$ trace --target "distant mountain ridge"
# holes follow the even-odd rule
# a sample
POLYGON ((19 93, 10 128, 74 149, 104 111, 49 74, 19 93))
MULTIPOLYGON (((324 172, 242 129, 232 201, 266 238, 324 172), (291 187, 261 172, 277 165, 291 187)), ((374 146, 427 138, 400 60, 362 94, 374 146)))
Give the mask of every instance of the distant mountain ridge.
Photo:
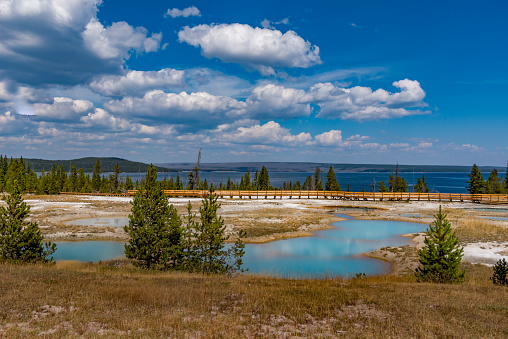
MULTIPOLYGON (((122 172, 127 172, 131 173, 138 172, 147 172, 149 164, 113 157, 86 157, 84 158, 65 160, 51 160, 24 158, 24 161, 29 164, 31 169, 36 172, 42 172, 43 168, 46 172, 50 171, 53 165, 59 166, 63 165, 66 172, 70 171, 70 166, 75 165, 78 169, 83 168, 85 172, 92 172, 97 159, 99 159, 101 164, 101 172, 114 172, 114 165, 118 163, 122 172)), ((171 171, 167 168, 157 166, 157 172, 166 172, 171 171)))
MULTIPOLYGON (((322 172, 326 172, 330 166, 333 166, 335 172, 379 172, 394 173, 396 168, 396 164, 348 164, 301 162, 232 162, 228 163, 201 163, 200 167, 202 171, 218 171, 247 172, 249 168, 253 171, 260 170, 262 166, 265 166, 269 172, 314 172, 315 168, 319 167, 322 172)), ((86 157, 82 158, 65 160, 50 160, 27 158, 23 158, 35 172, 49 171, 54 164, 58 166, 63 165, 66 172, 70 171, 70 166, 75 165, 78 169, 83 168, 85 172, 92 172, 96 161, 97 157, 86 157)), ((118 163, 122 172, 133 173, 139 172, 143 173, 147 171, 149 164, 124 159, 115 157, 98 157, 101 163, 101 172, 113 172, 115 164, 118 163)), ((399 164, 399 172, 404 173, 413 172, 470 172, 472 166, 446 165, 407 165, 399 164)), ((154 163, 158 172, 167 172, 190 171, 197 165, 191 162, 183 163, 154 163)), ((490 172, 495 168, 501 173, 505 173, 505 169, 500 166, 479 166, 481 172, 490 172)))
MULTIPOLYGON (((313 172, 317 166, 326 173, 331 165, 335 172, 390 172, 394 173, 396 169, 396 164, 345 164, 323 163, 291 162, 232 162, 230 163, 201 163, 200 167, 202 171, 229 171, 246 172, 249 168, 253 171, 260 170, 262 166, 265 166, 269 172, 313 172)), ((443 165, 403 165, 399 164, 399 172, 470 172, 473 166, 443 165)), ((158 163, 157 165, 168 169, 188 171, 195 167, 195 163, 158 163)), ((481 172, 489 172, 496 168, 501 172, 505 172, 503 168, 494 166, 480 166, 481 172)))

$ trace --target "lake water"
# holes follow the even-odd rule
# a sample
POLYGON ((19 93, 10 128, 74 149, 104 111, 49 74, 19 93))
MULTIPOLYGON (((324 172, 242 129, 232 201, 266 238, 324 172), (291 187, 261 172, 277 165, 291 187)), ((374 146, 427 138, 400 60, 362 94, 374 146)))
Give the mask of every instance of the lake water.
MULTIPOLYGON (((337 275, 350 276, 356 273, 375 274, 389 273, 391 265, 384 261, 367 257, 361 254, 387 246, 403 246, 410 243, 409 239, 401 236, 401 234, 416 233, 425 230, 428 225, 417 223, 377 220, 358 220, 352 219, 333 223, 334 229, 315 232, 315 236, 288 239, 262 244, 246 244, 244 260, 244 268, 248 268, 250 273, 257 273, 304 277, 309 276, 337 275)), ((84 241, 80 242, 56 242, 57 250, 54 255, 55 260, 101 261, 124 257, 124 244, 120 242, 102 241, 84 241)))
POLYGON ((480 217, 482 218, 494 220, 503 221, 508 221, 508 217, 495 217, 485 216, 480 217))
MULTIPOLYGON (((416 184, 418 178, 424 175, 429 189, 433 192, 448 193, 468 193, 466 187, 469 173, 463 172, 448 172, 444 173, 434 172, 416 172, 414 173, 400 173, 400 176, 407 180, 408 186, 408 191, 411 192, 413 184, 416 184)), ((372 192, 371 184, 375 181, 377 186, 378 181, 383 181, 387 184, 389 173, 383 172, 337 172, 336 176, 342 190, 346 190, 349 183, 350 191, 361 192, 363 188, 367 192, 372 192)), ((281 187, 284 182, 290 182, 295 183, 299 180, 302 185, 309 175, 313 176, 314 172, 269 172, 270 182, 274 187, 281 187)), ((209 185, 212 181, 217 186, 221 183, 226 184, 229 178, 234 182, 239 183, 242 176, 246 173, 238 172, 200 172, 200 176, 201 180, 206 179, 209 185)), ((121 178, 128 174, 134 181, 139 180, 144 177, 144 173, 122 173, 121 178)), ((170 173, 158 173, 158 179, 169 178, 176 178, 177 173, 172 172, 170 173)), ((186 185, 189 172, 180 172, 179 175, 186 185)), ((326 172, 322 172, 322 181, 326 182, 326 172)), ((483 173, 484 178, 487 179, 490 173, 483 173)), ((251 173, 252 180, 255 173, 251 173)))
POLYGON ((489 212, 495 212, 504 213, 508 213, 508 209, 500 208, 466 208, 466 210, 476 211, 489 212))
POLYGON ((124 243, 116 241, 56 241, 57 249, 53 255, 54 261, 63 260, 76 260, 86 262, 95 262, 121 258, 125 258, 124 249, 124 243))
POLYGON ((70 225, 91 226, 100 226, 119 227, 123 227, 129 224, 129 217, 119 217, 117 218, 96 218, 82 219, 72 220, 65 222, 66 225, 70 225))
POLYGON ((357 273, 376 274, 388 273, 391 265, 386 262, 361 255, 363 253, 388 246, 403 246, 410 243, 410 239, 401 236, 401 234, 415 233, 423 231, 427 228, 426 224, 378 220, 357 220, 353 219, 333 223, 334 228, 317 232, 311 237, 296 238, 277 241, 264 244, 247 244, 244 257, 245 267, 254 273, 276 274, 285 276, 334 275, 350 276, 357 273))

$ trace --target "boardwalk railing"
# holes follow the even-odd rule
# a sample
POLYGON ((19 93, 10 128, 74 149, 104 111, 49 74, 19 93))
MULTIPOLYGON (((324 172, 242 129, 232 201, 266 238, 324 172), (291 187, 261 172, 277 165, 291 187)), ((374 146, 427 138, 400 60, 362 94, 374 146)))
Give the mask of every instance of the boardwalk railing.
MULTIPOLYGON (((357 192, 335 191, 294 191, 284 190, 262 191, 220 190, 213 192, 221 198, 260 199, 280 199, 284 198, 295 199, 340 199, 345 200, 398 201, 444 201, 475 202, 502 203, 508 203, 508 195, 500 194, 469 194, 447 193, 409 193, 377 192, 357 192)), ((206 190, 164 190, 165 194, 170 197, 203 197, 210 192, 206 190)), ((136 194, 137 190, 131 190, 126 193, 132 195, 136 194)))

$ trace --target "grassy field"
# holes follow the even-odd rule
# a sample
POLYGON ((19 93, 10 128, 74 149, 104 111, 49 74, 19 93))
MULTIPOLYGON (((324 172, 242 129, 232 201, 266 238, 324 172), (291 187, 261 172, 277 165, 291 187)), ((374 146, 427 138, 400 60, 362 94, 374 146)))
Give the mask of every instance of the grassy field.
POLYGON ((417 283, 412 275, 367 277, 349 280, 340 278, 298 280, 255 276, 224 277, 195 274, 148 272, 134 268, 127 262, 121 262, 117 269, 111 263, 89 264, 61 262, 51 266, 0 265, 0 336, 22 338, 37 336, 56 337, 82 336, 133 337, 223 338, 238 337, 290 337, 401 338, 508 338, 508 288, 493 285, 489 280, 493 269, 483 266, 466 266, 466 282, 461 285, 441 285, 417 283))

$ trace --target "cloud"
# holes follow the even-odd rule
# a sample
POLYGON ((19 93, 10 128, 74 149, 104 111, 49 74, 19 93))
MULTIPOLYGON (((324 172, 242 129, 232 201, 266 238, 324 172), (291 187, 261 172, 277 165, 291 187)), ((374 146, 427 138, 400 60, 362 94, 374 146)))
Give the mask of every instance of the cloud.
POLYGON ((482 151, 483 149, 483 148, 473 144, 462 144, 458 149, 470 150, 472 152, 482 151))
POLYGON ((271 25, 273 24, 274 25, 282 24, 287 25, 289 24, 289 18, 285 18, 281 20, 276 22, 273 22, 267 19, 265 19, 261 22, 261 26, 264 28, 269 29, 273 29, 275 28, 271 25))
POLYGON ((273 121, 269 121, 263 125, 256 125, 249 127, 240 127, 234 131, 229 133, 225 133, 220 136, 218 140, 246 144, 274 144, 295 145, 299 145, 307 143, 313 139, 309 133, 301 133, 297 135, 292 135, 288 129, 282 127, 277 123, 273 121))
POLYGON ((111 115, 103 109, 98 108, 91 112, 86 115, 87 116, 83 116, 79 119, 88 127, 96 127, 101 126, 106 128, 109 130, 128 130, 131 128, 131 124, 127 120, 123 119, 117 118, 111 115))
POLYGON ((158 34, 147 37, 146 29, 140 27, 134 28, 125 22, 115 23, 106 28, 97 20, 97 13, 101 0, 17 0, 15 1, 3 1, 0 6, 0 75, 4 78, 27 85, 44 86, 49 84, 72 85, 81 83, 100 73, 119 73, 125 58, 132 52, 149 52, 157 50, 162 36, 158 34))
POLYGON ((245 114, 245 103, 241 102, 229 97, 218 96, 214 96, 204 92, 200 92, 188 94, 184 91, 179 94, 171 93, 166 93, 160 90, 154 90, 146 93, 142 98, 126 97, 120 100, 112 100, 104 106, 109 111, 127 116, 135 117, 146 120, 164 121, 173 124, 191 124, 194 126, 213 128, 224 121, 239 117, 245 114))
POLYGON ((142 27, 135 28, 124 22, 116 22, 106 28, 96 19, 92 19, 86 26, 85 30, 82 34, 86 46, 98 56, 103 59, 127 59, 131 50, 138 52, 153 52, 158 50, 162 37, 162 33, 154 34, 150 37, 147 37, 147 30, 142 27))
POLYGON ((383 89, 379 89, 373 92, 371 88, 357 86, 350 88, 343 88, 330 83, 319 83, 311 87, 309 93, 320 107, 320 111, 317 117, 328 118, 340 118, 346 120, 356 120, 360 121, 386 119, 422 114, 427 114, 431 112, 412 108, 419 107, 419 108, 428 106, 423 101, 425 94, 418 81, 404 79, 393 83, 393 86, 401 89, 401 92, 395 93, 391 93, 383 89))
POLYGON ((63 97, 55 97, 53 103, 49 104, 34 104, 34 109, 37 115, 37 120, 41 121, 49 121, 53 122, 57 121, 62 122, 75 122, 80 120, 82 116, 84 116, 91 112, 95 109, 92 102, 85 100, 75 100, 63 97))
POLYGON ((22 135, 26 133, 27 126, 30 122, 22 120, 20 117, 10 111, 0 114, 0 135, 5 136, 22 135))
POLYGON ((238 63, 249 69, 256 69, 264 75, 276 74, 274 68, 307 68, 321 63, 318 47, 304 40, 293 31, 289 31, 283 34, 277 30, 254 27, 244 24, 199 25, 191 28, 186 25, 178 34, 180 42, 185 42, 196 47, 201 47, 202 55, 208 58, 217 58, 224 62, 231 63, 238 63))
POLYGON ((195 6, 191 6, 182 10, 176 8, 170 9, 168 9, 166 15, 165 13, 165 17, 167 16, 171 16, 172 18, 181 17, 197 16, 201 16, 200 12, 195 6))
POLYGON ((388 147, 385 145, 377 143, 366 143, 359 146, 363 149, 364 149, 380 151, 386 151, 388 147))
POLYGON ((323 134, 316 135, 315 138, 316 142, 320 145, 327 146, 335 146, 339 147, 344 146, 342 138, 342 132, 339 130, 330 130, 332 131, 321 133, 323 134))
MULTIPOLYGON (((175 123, 203 123, 204 118, 211 119, 212 128, 220 124, 228 123, 234 119, 248 118, 261 120, 290 119, 309 116, 313 111, 312 104, 319 108, 317 117, 326 118, 354 119, 358 121, 393 118, 411 115, 429 113, 411 109, 414 105, 426 106, 422 100, 425 94, 417 82, 404 80, 393 83, 397 87, 404 88, 400 93, 390 93, 382 89, 374 91, 367 87, 343 88, 330 83, 320 83, 311 87, 308 91, 270 84, 255 87, 243 102, 228 96, 215 95, 205 92, 194 92, 168 93, 161 90, 153 90, 146 93, 140 98, 127 96, 120 100, 112 100, 104 106, 110 111, 140 118, 154 118, 175 123)), ((131 93, 164 83, 159 72, 137 72, 132 71, 125 77, 108 77, 95 82, 91 86, 101 90, 108 95, 125 93, 129 87, 131 93), (152 83, 146 79, 152 79, 152 83)), ((207 69, 193 71, 192 75, 184 75, 187 79, 191 78, 194 86, 203 88, 218 84, 209 80, 217 77, 226 83, 239 84, 235 77, 213 74, 207 69), (199 85, 200 72, 208 86, 199 85)), ((177 82, 182 80, 182 74, 179 73, 177 82)))
POLYGON ((405 148, 409 147, 409 143, 392 143, 388 146, 395 148, 405 148))
POLYGON ((386 149, 386 145, 381 145, 373 143, 363 144, 365 140, 370 138, 366 136, 354 135, 343 141, 342 131, 338 130, 331 130, 317 135, 313 138, 311 134, 306 132, 302 132, 298 134, 292 134, 290 130, 281 126, 279 123, 272 121, 262 124, 256 123, 252 125, 252 121, 247 120, 246 122, 250 126, 237 126, 240 124, 228 125, 222 125, 212 132, 211 143, 228 143, 228 147, 234 144, 253 144, 252 149, 268 149, 267 146, 302 147, 311 148, 315 146, 336 148, 340 147, 355 148, 369 148, 386 149))
POLYGON ((143 94, 148 90, 158 89, 165 90, 177 88, 183 88, 185 85, 184 71, 167 68, 156 71, 130 71, 123 75, 112 75, 104 76, 90 83, 90 87, 94 90, 104 95, 111 96, 119 96, 132 95, 136 96, 140 94, 143 94))
POLYGON ((30 103, 39 102, 45 103, 53 101, 47 90, 40 90, 22 86, 16 86, 16 84, 5 81, 0 81, 0 109, 8 110, 21 115, 34 115, 35 113, 30 103))
POLYGON ((235 76, 224 74, 224 73, 206 68, 185 69, 185 79, 188 86, 190 87, 191 91, 200 92, 206 92, 210 94, 219 96, 246 97, 250 93, 252 86, 250 82, 235 76))
POLYGON ((259 119, 275 119, 279 118, 286 119, 295 118, 303 116, 309 116, 311 112, 309 101, 309 96, 302 90, 301 90, 268 84, 263 86, 256 87, 246 101, 251 118, 252 117, 259 119))
POLYGON ((118 118, 110 114, 106 111, 97 107, 94 112, 89 113, 88 115, 81 118, 81 120, 86 127, 97 129, 100 128, 103 130, 121 132, 131 132, 137 134, 158 135, 162 135, 166 136, 174 133, 174 130, 172 126, 150 126, 137 123, 130 123, 127 119, 118 118))

